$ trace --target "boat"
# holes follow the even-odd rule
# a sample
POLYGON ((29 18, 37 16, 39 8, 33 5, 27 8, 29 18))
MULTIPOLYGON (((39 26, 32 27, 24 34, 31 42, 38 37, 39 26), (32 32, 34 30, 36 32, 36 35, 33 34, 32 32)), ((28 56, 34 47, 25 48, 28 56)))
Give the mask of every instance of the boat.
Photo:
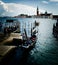
POLYGON ((37 38, 35 34, 31 34, 33 35, 30 37, 28 37, 26 33, 26 28, 25 30, 24 28, 25 34, 21 35, 23 34, 16 32, 18 31, 11 33, 11 35, 13 39, 13 43, 15 46, 19 46, 19 47, 27 49, 34 46, 36 42, 37 38))
POLYGON ((53 24, 53 33, 54 37, 58 38, 58 18, 56 24, 53 24))
POLYGON ((37 36, 35 35, 39 32, 37 31, 36 30, 36 26, 32 27, 32 23, 31 26, 31 36, 29 38, 26 32, 26 29, 24 29, 25 35, 23 33, 23 41, 22 48, 27 49, 34 47, 37 40, 37 36))
MULTIPOLYGON (((24 33, 18 33, 18 30, 12 33, 12 35, 16 35, 16 37, 13 37, 13 41, 14 45, 15 45, 24 49, 29 49, 34 47, 37 40, 37 35, 35 35, 39 32, 37 31, 36 30, 36 26, 33 26, 32 28, 32 22, 31 25, 31 30, 30 28, 31 32, 30 36, 27 35, 27 32, 25 27, 27 26, 24 27, 24 33), (19 34, 20 34, 20 35, 19 36, 19 34)), ((25 23, 25 25, 26 25, 26 24, 25 23)))
POLYGON ((39 26, 39 22, 36 22, 36 19, 34 24, 36 25, 34 26, 39 26))
POLYGON ((33 47, 34 47, 35 44, 37 39, 36 40, 36 35, 31 36, 28 40, 23 41, 22 49, 23 48, 27 49, 33 47))
POLYGON ((20 23, 16 20, 18 19, 14 20, 16 19, 7 19, 5 23, 4 30, 4 34, 7 35, 5 34, 10 34, 12 32, 16 31, 18 27, 20 30, 20 23))

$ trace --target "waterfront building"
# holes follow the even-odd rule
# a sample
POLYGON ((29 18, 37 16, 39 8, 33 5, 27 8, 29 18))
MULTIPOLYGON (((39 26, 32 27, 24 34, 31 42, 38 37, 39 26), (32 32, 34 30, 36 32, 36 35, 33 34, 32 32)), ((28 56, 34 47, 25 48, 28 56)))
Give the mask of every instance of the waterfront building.
POLYGON ((31 18, 31 16, 29 16, 26 14, 21 14, 17 16, 13 16, 16 18, 31 18))
POLYGON ((58 19, 58 15, 53 15, 53 19, 58 19))
POLYGON ((53 18, 53 17, 52 13, 48 13, 47 11, 44 13, 40 14, 40 18, 53 18))

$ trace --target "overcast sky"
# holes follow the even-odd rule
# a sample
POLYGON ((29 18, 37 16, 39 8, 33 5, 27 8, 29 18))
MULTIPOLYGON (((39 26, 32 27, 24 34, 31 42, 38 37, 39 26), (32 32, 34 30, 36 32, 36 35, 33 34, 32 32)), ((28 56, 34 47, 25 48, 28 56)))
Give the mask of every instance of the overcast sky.
POLYGON ((36 15, 36 11, 37 5, 41 14, 43 12, 44 13, 46 11, 50 13, 52 13, 56 15, 58 15, 58 0, 0 0, 0 16, 12 16, 20 14, 25 14, 32 15, 36 15))

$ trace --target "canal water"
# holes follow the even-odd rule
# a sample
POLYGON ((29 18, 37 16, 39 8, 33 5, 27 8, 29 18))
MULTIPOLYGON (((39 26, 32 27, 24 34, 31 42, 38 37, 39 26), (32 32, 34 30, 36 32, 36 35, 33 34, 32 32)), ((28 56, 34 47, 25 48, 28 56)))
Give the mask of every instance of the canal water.
POLYGON ((58 63, 58 40, 55 38, 54 37, 52 33, 54 32, 52 32, 53 28, 53 23, 56 23, 56 20, 48 19, 19 19, 19 21, 25 22, 30 24, 30 23, 35 21, 35 20, 40 23, 37 29, 38 29, 38 33, 37 37, 38 39, 34 49, 33 48, 30 52, 29 58, 28 56, 27 62, 28 64, 26 65, 31 64, 37 65, 35 64, 40 65, 57 65, 58 63))
POLYGON ((37 41, 34 48, 31 50, 30 50, 28 54, 24 54, 22 59, 20 61, 22 63, 19 63, 19 57, 20 59, 22 55, 21 56, 22 53, 19 48, 18 50, 17 48, 16 53, 16 57, 14 54, 14 58, 9 62, 9 65, 13 64, 14 65, 21 65, 19 64, 28 65, 58 65, 58 40, 54 37, 52 33, 54 32, 52 32, 53 28, 53 24, 56 23, 56 20, 51 19, 47 19, 35 18, 36 19, 32 18, 18 18, 18 19, 21 24, 20 29, 21 27, 21 32, 23 32, 23 30, 24 26, 27 30, 27 32, 30 36, 30 33, 31 23, 34 23, 35 20, 40 23, 38 27, 37 28, 38 32, 37 37, 37 41), (26 27, 25 25, 26 23, 26 27))

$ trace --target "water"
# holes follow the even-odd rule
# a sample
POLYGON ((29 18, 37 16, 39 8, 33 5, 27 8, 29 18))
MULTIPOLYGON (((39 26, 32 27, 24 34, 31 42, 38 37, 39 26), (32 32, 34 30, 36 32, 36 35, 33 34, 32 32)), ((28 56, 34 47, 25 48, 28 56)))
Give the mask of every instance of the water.
POLYGON ((56 37, 55 39, 52 33, 53 25, 54 22, 55 24, 56 20, 48 19, 18 19, 23 22, 23 21, 27 23, 29 22, 30 23, 35 21, 36 20, 38 22, 40 22, 40 24, 38 28, 39 33, 38 34, 38 39, 36 45, 34 49, 30 51, 30 56, 28 58, 27 62, 28 64, 32 64, 37 65, 35 64, 44 65, 57 65, 58 64, 57 60, 58 62, 58 57, 57 59, 58 55, 58 49, 57 51, 58 47, 58 40, 57 42, 56 37))
MULTIPOLYGON (((52 33, 53 25, 55 22, 56 24, 56 20, 49 19, 45 19, 35 18, 36 19, 32 18, 18 18, 18 20, 19 20, 21 24, 20 29, 21 27, 21 32, 22 32, 24 27, 24 23, 26 23, 26 25, 27 33, 30 34, 30 29, 28 33, 28 29, 32 28, 31 27, 31 23, 32 23, 36 20, 38 22, 40 22, 40 24, 37 29, 38 29, 38 33, 37 38, 38 38, 37 42, 35 46, 35 48, 34 48, 30 51, 28 55, 24 55, 24 56, 21 62, 23 63, 21 64, 29 65, 33 65, 31 64, 36 65, 58 65, 58 40, 54 37, 52 33), (29 26, 28 27, 28 25, 29 25, 29 26)), ((17 60, 21 57, 19 57, 20 53, 23 53, 17 50, 16 56, 18 56, 14 59, 16 59, 14 63, 15 65, 19 65, 19 60, 17 60)), ((10 62, 10 64, 11 64, 11 63, 10 62)))

